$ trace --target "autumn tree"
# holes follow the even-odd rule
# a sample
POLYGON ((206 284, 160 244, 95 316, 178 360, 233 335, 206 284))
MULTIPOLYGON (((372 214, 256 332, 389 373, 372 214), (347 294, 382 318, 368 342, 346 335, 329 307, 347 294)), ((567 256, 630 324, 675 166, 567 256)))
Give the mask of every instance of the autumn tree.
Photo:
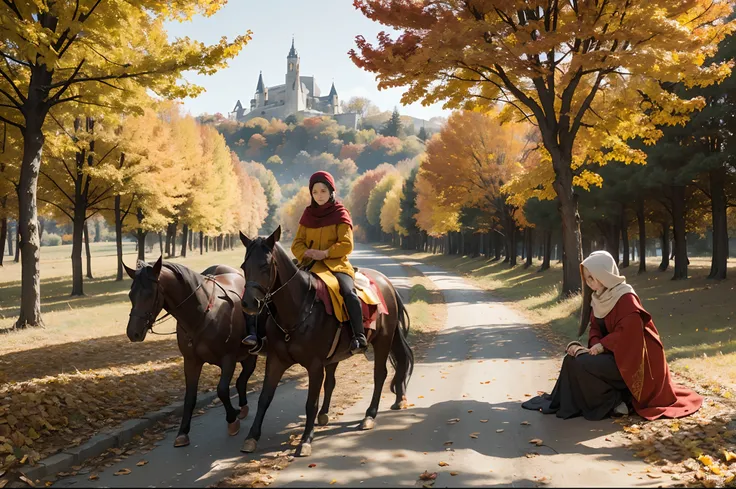
POLYGON ((370 170, 359 176, 354 182, 345 200, 345 204, 351 212, 355 226, 364 230, 369 229, 370 225, 367 219, 367 208, 370 196, 373 189, 388 172, 397 171, 390 165, 382 165, 373 170, 370 170))
POLYGON ((512 175, 523 168, 521 164, 533 147, 526 136, 532 127, 517 123, 502 124, 496 116, 474 112, 460 111, 452 114, 443 129, 428 142, 426 159, 421 166, 424 174, 441 193, 441 199, 448 205, 458 208, 477 208, 493 218, 499 225, 498 231, 506 240, 506 256, 511 265, 515 265, 517 217, 518 206, 510 202, 507 196, 500 190, 512 175))
POLYGON ((560 203, 563 238, 563 294, 575 293, 581 286, 578 265, 583 257, 575 180, 585 179, 586 162, 643 161, 645 154, 630 147, 627 141, 638 137, 653 143, 661 134, 656 125, 686 122, 689 113, 703 105, 700 97, 681 97, 665 89, 667 83, 684 82, 691 86, 709 84, 726 76, 731 68, 725 63, 703 64, 703 60, 714 54, 717 44, 734 29, 724 20, 732 8, 730 3, 705 0, 683 0, 653 3, 639 0, 614 0, 602 3, 590 2, 460 1, 355 0, 356 7, 370 19, 401 32, 396 40, 384 32, 379 34, 379 45, 375 47, 360 35, 356 40, 358 51, 349 53, 356 65, 377 75, 379 88, 408 87, 401 100, 405 104, 420 101, 426 104, 444 101, 445 107, 486 110, 500 103, 505 104, 503 118, 533 121, 539 128, 552 170, 551 184, 560 203))
POLYGON ((282 208, 281 215, 281 224, 285 233, 290 236, 295 236, 298 228, 299 221, 305 208, 311 204, 311 196, 308 187, 304 186, 299 189, 299 190, 293 197, 286 202, 282 208))
POLYGON ((381 130, 381 134, 385 136, 394 137, 399 137, 403 135, 403 124, 399 113, 397 108, 395 107, 390 118, 386 122, 381 130))
MULTIPOLYGON (((19 223, 23 263, 20 314, 16 327, 43 325, 40 309, 39 239, 36 200, 36 191, 45 138, 44 129, 49 111, 55 107, 70 102, 107 105, 107 97, 111 92, 124 91, 139 86, 165 97, 173 98, 194 95, 202 90, 196 85, 178 83, 184 70, 194 70, 207 75, 224 66, 226 61, 236 55, 249 38, 249 33, 230 42, 224 39, 211 47, 187 38, 169 41, 163 26, 166 20, 187 20, 197 13, 212 15, 224 4, 224 0, 196 0, 105 2, 89 0, 74 2, 39 2, 28 0, 8 0, 0 4, 0 52, 4 60, 0 73, 0 120, 19 128, 23 135, 23 154, 20 176, 19 223)), ((122 96, 120 110, 131 108, 122 96)))

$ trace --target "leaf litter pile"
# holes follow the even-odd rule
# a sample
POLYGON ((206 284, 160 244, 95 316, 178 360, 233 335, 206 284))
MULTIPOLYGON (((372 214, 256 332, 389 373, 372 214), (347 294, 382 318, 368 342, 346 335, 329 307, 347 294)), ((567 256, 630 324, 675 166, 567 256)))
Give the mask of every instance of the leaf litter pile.
MULTIPOLYGON (((183 363, 173 338, 132 345, 124 335, 101 340, 94 348, 83 342, 14 353, 0 357, 4 382, 0 387, 0 471, 6 472, 12 469, 22 469, 62 450, 81 445, 101 430, 113 428, 122 422, 162 408, 172 403, 183 400, 184 384, 183 363), (8 362, 7 357, 18 357, 8 362), (35 378, 29 372, 39 375, 35 378)), ((215 389, 219 378, 219 368, 205 365, 199 385, 200 393, 215 389)), ((253 380, 262 378, 263 362, 259 362, 253 380)))
POLYGON ((629 441, 629 448, 634 451, 634 457, 642 459, 653 466, 641 478, 671 480, 667 485, 673 484, 689 487, 704 487, 708 488, 729 487, 736 487, 736 405, 730 399, 706 397, 701 410, 691 416, 675 420, 671 419, 662 419, 642 423, 638 416, 629 416, 615 420, 623 426, 624 435, 629 441))

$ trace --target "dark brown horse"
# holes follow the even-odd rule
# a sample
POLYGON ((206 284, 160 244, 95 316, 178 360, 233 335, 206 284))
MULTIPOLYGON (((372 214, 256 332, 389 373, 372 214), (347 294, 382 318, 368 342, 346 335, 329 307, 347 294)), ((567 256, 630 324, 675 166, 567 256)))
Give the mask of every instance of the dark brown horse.
MULTIPOLYGON (((263 420, 282 375, 291 366, 298 363, 308 370, 309 382, 305 429, 296 452, 297 456, 310 456, 320 391, 324 380, 325 396, 319 415, 319 425, 327 425, 330 401, 335 385, 335 372, 339 362, 351 356, 349 349, 352 334, 349 328, 342 328, 336 349, 330 357, 333 340, 341 326, 333 316, 327 315, 323 304, 317 300, 313 276, 295 265, 278 242, 280 235, 280 226, 270 237, 251 240, 241 233, 241 240, 246 248, 245 260, 241 266, 248 279, 242 301, 243 309, 250 314, 258 314, 265 310, 269 315, 265 330, 269 346, 264 383, 258 402, 257 415, 241 450, 248 453, 255 451, 261 434, 263 420)), ((414 366, 413 353, 406 339, 409 327, 408 315, 397 292, 387 278, 375 270, 360 269, 377 283, 385 299, 389 314, 378 316, 375 333, 370 340, 374 350, 374 392, 361 429, 373 429, 383 386, 388 372, 386 363, 389 358, 396 371, 390 387, 397 399, 390 409, 399 409, 405 406, 405 391, 414 366)))
POLYGON ((241 270, 221 265, 211 267, 200 274, 180 264, 165 262, 160 258, 153 266, 144 263, 135 271, 125 265, 126 272, 134 280, 129 295, 132 305, 126 334, 132 342, 142 342, 153 326, 160 311, 164 309, 177 320, 176 332, 179 349, 183 356, 186 386, 183 416, 174 447, 188 446, 192 414, 195 409, 199 379, 204 362, 221 367, 221 376, 217 388, 217 393, 225 408, 229 435, 234 436, 239 432, 241 419, 248 415, 246 392, 247 382, 255 368, 258 357, 250 354, 241 343, 245 326, 240 294, 244 289, 245 282, 241 270), (238 361, 243 369, 236 383, 239 398, 240 412, 233 407, 230 398, 230 384, 238 361))

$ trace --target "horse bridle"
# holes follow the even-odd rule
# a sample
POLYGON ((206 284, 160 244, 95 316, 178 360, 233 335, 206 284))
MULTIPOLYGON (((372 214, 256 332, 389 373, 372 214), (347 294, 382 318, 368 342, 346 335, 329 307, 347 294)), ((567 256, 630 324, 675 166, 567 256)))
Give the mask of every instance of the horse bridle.
MULTIPOLYGON (((255 288, 264 294, 264 299, 255 299, 259 305, 258 312, 256 316, 256 328, 257 326, 257 319, 265 308, 269 315, 276 325, 285 335, 284 342, 289 342, 293 332, 310 316, 314 306, 315 300, 313 300, 308 313, 291 328, 283 328, 276 319, 269 306, 273 303, 273 297, 290 283, 298 274, 297 272, 273 292, 271 290, 275 286, 278 275, 276 260, 272 257, 269 275, 270 286, 267 289, 257 281, 246 281, 245 288, 251 287, 255 288)), ((308 264, 298 269, 304 271, 309 269, 316 263, 313 261, 308 264)), ((312 284, 310 280, 309 285, 310 288, 305 298, 305 303, 308 299, 312 284)), ((246 251, 246 256, 244 262, 247 261, 248 254, 246 251)), ((304 310, 304 303, 300 309, 300 311, 304 310)))

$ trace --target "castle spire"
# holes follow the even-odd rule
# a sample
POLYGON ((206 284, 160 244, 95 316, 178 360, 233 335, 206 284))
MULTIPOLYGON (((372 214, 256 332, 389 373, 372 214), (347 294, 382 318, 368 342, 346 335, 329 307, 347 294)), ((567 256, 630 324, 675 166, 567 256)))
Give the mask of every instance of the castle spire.
POLYGON ((337 94, 336 89, 333 80, 332 85, 328 96, 330 97, 338 95, 337 94))
POLYGON ((291 48, 288 55, 289 58, 293 58, 298 56, 298 54, 295 48, 294 36, 292 36, 292 43, 291 48))
POLYGON ((256 90, 256 93, 263 93, 265 92, 265 88, 262 76, 262 72, 260 72, 256 90))

